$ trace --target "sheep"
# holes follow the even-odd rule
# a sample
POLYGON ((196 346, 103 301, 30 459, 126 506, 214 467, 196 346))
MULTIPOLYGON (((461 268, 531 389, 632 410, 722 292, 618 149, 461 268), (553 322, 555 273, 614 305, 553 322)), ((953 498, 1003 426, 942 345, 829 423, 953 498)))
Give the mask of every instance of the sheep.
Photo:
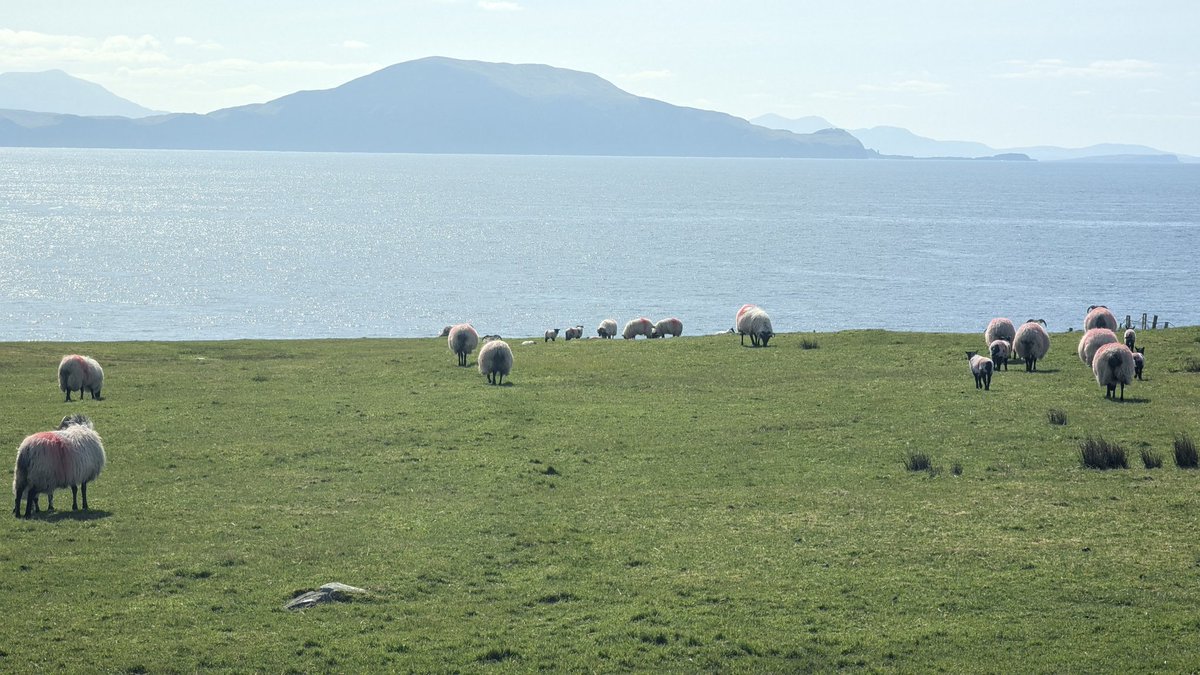
POLYGON ((513 354, 508 344, 502 340, 495 340, 486 342, 481 349, 477 359, 479 372, 487 377, 488 383, 498 385, 503 384, 503 377, 510 373, 513 363, 513 354))
POLYGON ((683 328, 682 323, 678 318, 668 318, 659 321, 653 326, 651 338, 658 338, 668 335, 675 337, 680 337, 683 328))
POLYGON ((1119 342, 1114 332, 1106 328, 1093 328, 1084 333, 1079 343, 1077 351, 1080 359, 1087 366, 1092 366, 1094 355, 1101 346, 1106 344, 1119 342))
POLYGON ((970 368, 971 372, 975 379, 976 389, 982 388, 986 390, 990 390, 990 383, 994 368, 994 364, 991 359, 980 355, 974 351, 967 351, 966 355, 970 368))
POLYGON ((766 347, 770 338, 774 336, 771 320, 764 310, 756 306, 744 307, 736 314, 737 331, 741 337, 741 343, 744 347, 744 336, 750 335, 753 347, 766 347))
POLYGON ((25 518, 30 518, 36 507, 38 494, 44 492, 48 494, 48 509, 53 509, 52 493, 55 489, 70 487, 73 495, 73 510, 79 510, 77 486, 82 488, 82 509, 88 510, 87 484, 98 477, 105 465, 106 457, 100 436, 95 432, 91 420, 82 414, 63 417, 58 430, 38 433, 26 437, 19 446, 14 469, 13 493, 15 497, 13 515, 19 518, 22 497, 26 499, 25 518))
POLYGON ((560 328, 553 328, 545 331, 544 336, 544 342, 555 341, 560 331, 560 328))
POLYGON ((447 324, 442 330, 438 337, 448 337, 451 330, 453 326, 447 324))
POLYGON ((1142 375, 1145 361, 1144 360, 1144 348, 1138 348, 1133 351, 1133 356, 1135 371, 1135 378, 1138 380, 1143 380, 1142 375))
POLYGON ((569 341, 573 339, 582 339, 583 335, 583 325, 578 325, 566 329, 565 334, 565 340, 569 341))
POLYGON ((1136 334, 1134 329, 1128 328, 1124 333, 1124 343, 1131 351, 1135 350, 1136 334))
POLYGON ((985 331, 985 344, 990 347, 995 340, 1003 340, 1007 342, 1011 345, 1016 333, 1016 329, 1012 321, 1006 318, 998 317, 990 321, 985 331))
POLYGON ((479 342, 479 336, 475 329, 468 323, 463 323, 452 327, 448 335, 448 348, 458 356, 458 366, 463 367, 468 366, 468 356, 477 346, 479 342))
POLYGON ((597 328, 597 333, 598 337, 606 339, 613 339, 617 333, 617 320, 609 318, 602 321, 597 328))
POLYGON ((1123 344, 1113 342, 1101 346, 1096 352, 1092 364, 1093 373, 1098 384, 1106 388, 1106 398, 1116 399, 1116 387, 1120 385, 1120 398, 1124 401, 1124 386, 1132 383, 1135 373, 1135 363, 1133 352, 1123 344))
POLYGON ((1106 306, 1100 305, 1094 305, 1089 307, 1085 318, 1084 327, 1085 331, 1095 328, 1106 328, 1114 332, 1118 330, 1118 324, 1116 318, 1106 306))
POLYGON ((638 335, 642 335, 648 338, 652 336, 653 330, 653 323, 648 319, 644 317, 640 317, 629 321, 625 326, 622 334, 624 340, 635 339, 638 335))
POLYGON ((997 339, 990 343, 989 348, 994 367, 997 371, 1002 368, 1007 371, 1007 364, 1009 357, 1012 352, 1012 347, 1009 341, 1002 339, 997 339))
POLYGON ((1050 338, 1044 327, 1039 321, 1031 319, 1017 329, 1012 346, 1014 355, 1025 361, 1027 372, 1036 371, 1036 362, 1045 357, 1050 347, 1050 338))
POLYGON ((58 368, 58 377, 61 391, 66 392, 65 402, 71 402, 71 392, 78 389, 80 393, 80 400, 83 400, 85 390, 90 392, 93 400, 102 400, 101 391, 103 383, 103 370, 97 361, 89 357, 74 354, 63 357, 58 368))

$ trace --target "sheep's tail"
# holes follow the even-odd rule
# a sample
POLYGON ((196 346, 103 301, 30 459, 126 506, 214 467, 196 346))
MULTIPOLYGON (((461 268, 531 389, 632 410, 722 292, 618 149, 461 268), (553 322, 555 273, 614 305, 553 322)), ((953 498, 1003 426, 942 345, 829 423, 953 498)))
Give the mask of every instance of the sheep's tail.
POLYGON ((70 362, 65 362, 59 367, 58 375, 60 387, 60 391, 67 391, 68 387, 68 381, 70 373, 70 362))

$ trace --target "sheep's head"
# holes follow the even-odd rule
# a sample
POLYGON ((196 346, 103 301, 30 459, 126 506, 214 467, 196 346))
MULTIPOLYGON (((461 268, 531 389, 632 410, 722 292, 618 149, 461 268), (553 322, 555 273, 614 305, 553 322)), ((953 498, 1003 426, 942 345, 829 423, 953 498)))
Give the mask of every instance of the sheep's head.
POLYGON ((71 426, 84 426, 88 428, 93 428, 93 424, 87 416, 77 413, 63 418, 58 428, 60 430, 65 429, 71 426))
POLYGON ((979 354, 975 351, 967 351, 966 354, 966 358, 968 361, 972 359, 974 357, 978 355, 979 354))

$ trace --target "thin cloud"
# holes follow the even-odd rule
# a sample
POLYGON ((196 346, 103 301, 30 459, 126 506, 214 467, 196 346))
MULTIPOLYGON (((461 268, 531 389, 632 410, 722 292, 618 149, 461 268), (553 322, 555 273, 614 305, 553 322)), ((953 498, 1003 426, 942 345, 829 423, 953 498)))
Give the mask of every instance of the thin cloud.
POLYGON ((523 9, 518 3, 506 0, 479 0, 477 6, 486 11, 497 11, 508 12, 519 11, 523 9))
POLYGON ((143 64, 165 63, 170 60, 158 39, 150 35, 133 36, 121 35, 110 36, 102 39, 78 36, 49 34, 30 31, 15 31, 8 29, 0 29, 0 69, 17 69, 43 67, 58 67, 62 64, 143 64))
POLYGON ((1015 69, 997 76, 1004 79, 1041 79, 1066 78, 1111 79, 1149 78, 1162 76, 1160 64, 1138 59, 1096 60, 1084 65, 1074 65, 1061 59, 1040 59, 1035 61, 1013 60, 1002 62, 1015 69))
POLYGON ((175 45, 183 47, 194 48, 208 50, 217 50, 221 49, 221 45, 213 41, 202 41, 189 36, 178 36, 173 41, 175 45))

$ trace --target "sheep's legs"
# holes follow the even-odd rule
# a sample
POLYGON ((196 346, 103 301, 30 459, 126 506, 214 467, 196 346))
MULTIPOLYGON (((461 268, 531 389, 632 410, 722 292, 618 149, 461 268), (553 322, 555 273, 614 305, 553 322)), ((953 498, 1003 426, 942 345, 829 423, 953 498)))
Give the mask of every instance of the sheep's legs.
POLYGON ((72 510, 78 510, 77 497, 77 486, 71 484, 72 498, 72 510))
POLYGON ((22 495, 26 488, 26 483, 22 482, 18 482, 14 487, 15 501, 14 503, 13 516, 20 518, 20 507, 22 495))
POLYGON ((26 506, 24 517, 28 519, 32 517, 33 509, 36 503, 37 493, 33 487, 30 487, 27 497, 26 506))
POLYGON ((82 506, 83 510, 89 510, 87 499, 87 483, 86 481, 81 484, 82 502, 82 506))

